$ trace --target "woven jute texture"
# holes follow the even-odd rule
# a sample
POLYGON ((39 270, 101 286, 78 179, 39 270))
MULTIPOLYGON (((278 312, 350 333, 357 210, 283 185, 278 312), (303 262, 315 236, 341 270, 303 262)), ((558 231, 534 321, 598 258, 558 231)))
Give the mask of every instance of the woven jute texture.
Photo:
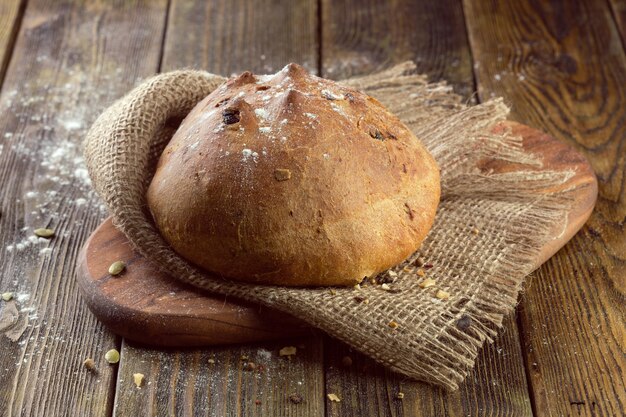
POLYGON ((146 208, 145 193, 154 171, 155 162, 180 121, 197 103, 226 79, 201 71, 184 70, 158 75, 144 82, 105 111, 93 125, 86 139, 85 154, 92 183, 109 208, 117 226, 141 253, 179 279, 210 291, 242 298, 279 309, 304 320, 400 373, 454 390, 471 369, 481 345, 495 336, 504 316, 513 309, 524 277, 531 272, 542 244, 563 229, 570 200, 566 194, 541 195, 537 191, 566 181, 572 172, 533 171, 495 174, 478 170, 478 162, 486 158, 499 159, 536 167, 540 161, 521 150, 521 140, 508 132, 492 133, 492 127, 506 117, 508 109, 500 99, 469 107, 443 83, 428 83, 425 77, 414 73, 414 65, 408 62, 374 75, 342 81, 375 97, 403 120, 424 143, 438 162, 442 172, 442 199, 433 228, 419 252, 394 269, 398 276, 391 292, 366 283, 362 288, 293 288, 244 284, 226 281, 199 270, 177 255, 159 235, 146 208), (418 275, 413 261, 420 255, 428 265, 427 276, 437 282, 433 287, 423 288, 419 285, 425 278, 418 275), (436 298, 437 291, 449 292, 449 299, 436 298))

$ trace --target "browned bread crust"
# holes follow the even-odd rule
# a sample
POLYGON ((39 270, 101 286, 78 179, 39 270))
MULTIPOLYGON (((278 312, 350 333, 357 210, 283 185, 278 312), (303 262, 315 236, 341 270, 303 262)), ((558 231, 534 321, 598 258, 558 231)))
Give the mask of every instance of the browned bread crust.
POLYGON ((233 280, 294 286, 335 285, 353 285, 404 260, 418 248, 432 225, 440 196, 439 170, 435 161, 420 142, 401 121, 374 99, 360 92, 312 75, 297 65, 290 64, 274 75, 256 76, 248 72, 229 80, 199 103, 187 116, 163 153, 147 194, 149 208, 162 235, 180 255, 208 271, 233 280))

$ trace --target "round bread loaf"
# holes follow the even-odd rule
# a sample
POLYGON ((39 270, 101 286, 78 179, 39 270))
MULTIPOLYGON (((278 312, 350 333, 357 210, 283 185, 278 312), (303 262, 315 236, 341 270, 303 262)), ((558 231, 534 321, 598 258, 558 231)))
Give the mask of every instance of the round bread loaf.
POLYGON ((163 153, 147 193, 148 204, 159 231, 178 254, 205 270, 231 280, 293 286, 354 285, 401 262, 417 250, 433 223, 440 196, 439 169, 433 158, 403 123, 376 100, 358 91, 310 74, 298 65, 290 64, 274 75, 255 76, 249 71, 229 80, 199 103, 184 120, 163 153))

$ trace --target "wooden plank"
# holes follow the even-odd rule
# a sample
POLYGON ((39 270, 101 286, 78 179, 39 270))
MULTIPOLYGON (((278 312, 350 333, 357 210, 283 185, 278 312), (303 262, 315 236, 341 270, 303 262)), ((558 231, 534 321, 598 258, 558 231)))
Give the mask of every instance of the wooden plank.
POLYGON ((116 397, 115 416, 153 416, 157 415, 188 416, 322 416, 324 411, 322 398, 324 390, 324 377, 319 365, 324 360, 321 339, 311 338, 251 345, 235 345, 217 348, 176 351, 152 350, 135 346, 124 341, 116 397), (291 358, 278 356, 280 349, 286 346, 296 346, 297 354, 291 358), (133 376, 136 372, 143 374, 145 379, 142 388, 136 388, 133 376))
MULTIPOLYGON (((445 79, 451 82, 457 92, 468 98, 472 93, 473 75, 461 3, 455 0, 433 2, 402 1, 396 2, 323 2, 322 53, 324 75, 340 79, 356 73, 372 71, 408 59, 418 59, 418 69, 430 75, 432 80, 445 79)), ((326 391, 336 393, 343 399, 341 403, 326 402, 329 414, 335 416, 370 415, 392 416, 435 415, 439 416, 496 415, 531 416, 532 412, 519 341, 518 329, 513 319, 506 318, 503 333, 493 345, 486 346, 477 360, 476 367, 459 390, 453 393, 448 393, 423 383, 410 381, 398 375, 385 372, 371 361, 358 354, 349 354, 356 364, 348 373, 338 367, 346 351, 346 347, 334 347, 328 342, 326 391), (405 395, 402 402, 394 398, 400 389, 405 395), (373 370, 363 372, 363 367, 373 370)))
MULTIPOLYGON (((275 343, 163 352, 123 344, 118 389, 115 404, 115 415, 120 416, 155 415, 157 408, 159 413, 168 415, 313 416, 324 415, 324 386, 323 347, 321 338, 305 338, 275 343), (277 356, 278 348, 288 345, 303 346, 291 362, 277 356), (263 366, 263 371, 245 371, 241 359, 242 355, 263 366), (132 373, 144 373, 147 385, 139 391, 132 384, 132 373), (288 399, 291 394, 303 395, 303 402, 297 405, 288 399), (208 359, 214 359, 215 365, 207 365, 208 359)), ((313 71, 317 70, 317 2, 313 0, 298 2, 279 0, 191 2, 175 0, 171 3, 162 64, 163 72, 187 66, 226 75, 246 70, 262 73, 272 72, 291 62, 298 62, 313 71)))
POLYGON ((4 77, 5 71, 8 65, 11 55, 13 44, 21 21, 23 9, 25 5, 25 0, 9 0, 0 2, 0 84, 4 77))
POLYGON ((0 100, 0 290, 14 292, 14 301, 1 303, 0 321, 9 326, 0 337, 0 407, 3 415, 55 416, 76 415, 107 415, 111 413, 116 369, 105 364, 103 356, 108 349, 119 346, 119 340, 105 330, 88 311, 79 294, 74 277, 74 271, 77 254, 90 232, 105 217, 105 213, 89 184, 80 154, 80 144, 90 123, 105 106, 129 88, 137 79, 156 71, 166 6, 166 1, 125 1, 93 3, 34 0, 28 4, 6 76, 0 100), (49 240, 34 238, 33 228, 48 227, 55 230, 55 236, 49 240), (89 373, 81 364, 86 357, 94 357, 98 373, 89 373), (17 324, 7 318, 13 306, 18 315, 17 324))
POLYGON ((624 238, 626 144, 626 57, 607 3, 590 1, 516 2, 499 1, 487 2, 465 0, 469 36, 477 66, 478 91, 481 98, 502 94, 512 106, 512 118, 542 129, 558 138, 573 144, 589 158, 599 178, 599 200, 594 213, 584 229, 562 250, 538 271, 527 287, 520 312, 525 355, 537 415, 613 416, 626 414, 626 304, 624 298, 626 287, 626 242, 624 238))
POLYGON ((622 39, 622 44, 626 49, 626 0, 609 0, 613 12, 613 16, 616 23, 622 39))
POLYGON ((446 80, 453 85, 457 93, 469 99, 474 92, 473 77, 471 71, 471 57, 467 42, 461 0, 427 1, 404 0, 386 1, 373 0, 357 1, 344 0, 340 1, 322 0, 322 72, 325 77, 338 79, 360 74, 368 74, 407 60, 416 61, 418 72, 428 74, 432 81, 446 80))
POLYGON ((241 0, 195 1, 173 0, 170 10, 168 30, 164 51, 163 68, 169 70, 185 67, 198 68, 226 76, 248 70, 258 73, 273 73, 292 61, 314 72, 318 71, 317 0, 298 1, 280 0, 241 0))

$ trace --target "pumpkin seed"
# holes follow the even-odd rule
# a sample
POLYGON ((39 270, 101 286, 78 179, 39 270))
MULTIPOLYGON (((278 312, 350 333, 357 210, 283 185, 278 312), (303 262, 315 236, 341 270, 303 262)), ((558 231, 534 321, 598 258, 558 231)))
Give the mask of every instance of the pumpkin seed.
POLYGON ((114 364, 118 363, 120 359, 120 355, 118 351, 115 349, 111 349, 105 353, 105 360, 110 364, 114 364))
POLYGON ((39 237, 46 238, 52 238, 55 234, 54 230, 46 228, 39 228, 34 230, 34 234, 39 237))
POLYGON ((124 271, 126 266, 124 262, 122 261, 117 261, 113 263, 109 267, 108 271, 110 275, 116 276, 120 274, 124 271))

